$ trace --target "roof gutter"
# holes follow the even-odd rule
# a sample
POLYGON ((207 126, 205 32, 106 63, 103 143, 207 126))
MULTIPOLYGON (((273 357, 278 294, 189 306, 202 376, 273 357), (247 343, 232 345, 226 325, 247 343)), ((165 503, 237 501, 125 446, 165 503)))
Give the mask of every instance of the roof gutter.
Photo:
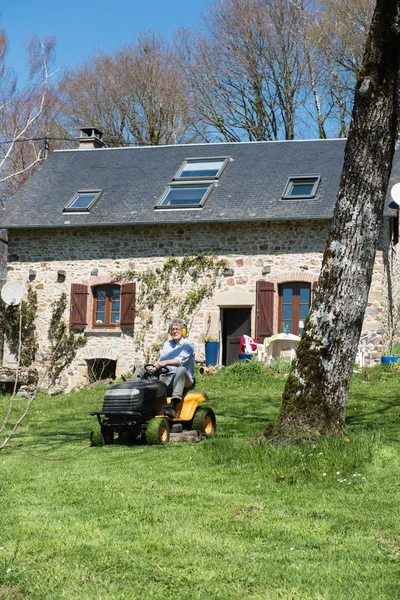
MULTIPOLYGON (((222 224, 250 222, 252 223, 276 221, 283 221, 327 220, 331 220, 333 215, 331 216, 312 216, 290 217, 273 217, 265 219, 258 218, 238 219, 217 220, 181 221, 152 221, 124 222, 115 222, 95 223, 85 224, 77 223, 46 225, 41 225, 37 224, 31 225, 7 225, 3 226, 6 230, 21 229, 56 229, 81 228, 114 227, 146 226, 153 225, 157 226, 176 225, 188 225, 211 224, 218 225, 222 224)), ((384 215, 387 216, 394 216, 392 215, 384 215)))

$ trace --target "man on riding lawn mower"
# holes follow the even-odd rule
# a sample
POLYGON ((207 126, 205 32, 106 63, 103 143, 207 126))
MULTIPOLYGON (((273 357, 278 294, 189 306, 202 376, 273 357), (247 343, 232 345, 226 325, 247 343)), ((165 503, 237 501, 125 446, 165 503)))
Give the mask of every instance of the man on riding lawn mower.
MULTIPOLYGON (((171 399, 171 403, 164 408, 164 414, 172 418, 175 417, 176 406, 182 401, 184 390, 190 388, 194 383, 194 362, 195 350, 193 342, 186 337, 187 333, 187 327, 185 321, 179 318, 175 318, 170 322, 169 329, 169 333, 172 339, 166 341, 162 349, 159 360, 154 363, 155 371, 158 371, 164 367, 168 368, 168 372, 164 374, 159 374, 159 379, 167 384, 170 392, 172 387, 171 399)), ((146 376, 146 370, 143 368, 137 368, 132 380, 134 381, 142 379, 146 376)))

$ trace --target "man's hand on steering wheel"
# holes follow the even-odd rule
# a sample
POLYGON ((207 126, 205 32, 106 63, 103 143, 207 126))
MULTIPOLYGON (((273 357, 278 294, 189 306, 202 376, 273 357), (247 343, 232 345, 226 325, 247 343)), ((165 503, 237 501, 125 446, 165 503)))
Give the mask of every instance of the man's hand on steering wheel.
POLYGON ((157 374, 165 374, 169 372, 169 370, 167 366, 161 365, 159 361, 154 362, 156 363, 149 363, 144 366, 145 370, 149 373, 151 374, 157 372, 159 373, 157 374))

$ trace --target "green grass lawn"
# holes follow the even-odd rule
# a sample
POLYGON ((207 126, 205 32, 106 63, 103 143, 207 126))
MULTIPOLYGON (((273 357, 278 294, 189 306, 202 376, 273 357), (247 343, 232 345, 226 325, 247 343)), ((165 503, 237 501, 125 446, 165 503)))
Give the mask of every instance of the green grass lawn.
MULTIPOLYGON (((71 460, 42 460, 12 448, 0 451, 0 599, 24 600, 71 599, 162 599, 181 600, 202 599, 304 600, 313 599, 400 599, 400 545, 400 372, 382 367, 353 377, 348 412, 348 440, 325 439, 306 447, 270 447, 258 436, 278 411, 284 380, 280 376, 247 374, 240 367, 235 374, 225 370, 209 377, 198 377, 198 388, 207 392, 217 417, 217 437, 201 443, 172 443, 164 447, 118 445, 88 448, 71 460)), ((50 459, 67 458, 85 447, 95 422, 89 411, 101 408, 105 386, 61 396, 39 396, 13 445, 50 459)), ((0 414, 4 414, 6 398, 0 399, 0 414)))

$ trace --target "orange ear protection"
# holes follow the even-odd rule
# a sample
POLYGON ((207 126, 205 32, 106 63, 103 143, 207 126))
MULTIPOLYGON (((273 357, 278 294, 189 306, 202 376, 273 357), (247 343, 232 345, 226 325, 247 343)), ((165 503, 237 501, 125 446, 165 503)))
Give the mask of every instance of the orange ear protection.
POLYGON ((173 336, 172 335, 172 325, 176 323, 180 324, 182 327, 182 336, 185 337, 187 336, 187 327, 186 322, 182 319, 175 319, 170 322, 168 331, 169 335, 173 336))

